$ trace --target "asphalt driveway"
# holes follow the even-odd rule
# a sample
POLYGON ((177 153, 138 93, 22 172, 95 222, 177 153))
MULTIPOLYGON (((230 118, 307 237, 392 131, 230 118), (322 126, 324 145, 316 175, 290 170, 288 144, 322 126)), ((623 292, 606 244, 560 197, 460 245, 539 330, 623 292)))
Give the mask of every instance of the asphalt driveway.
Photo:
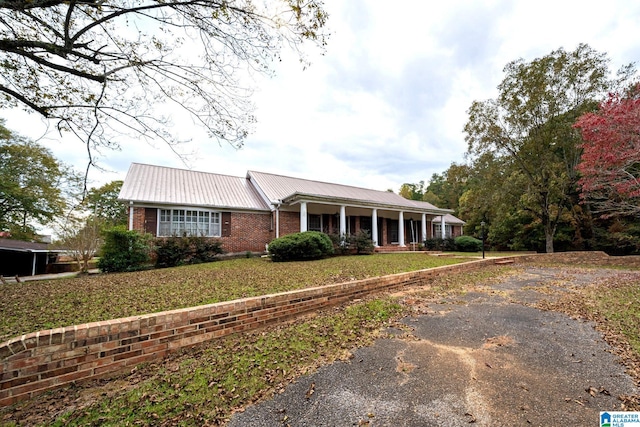
POLYGON ((620 410, 619 395, 639 393, 633 381, 590 323, 574 320, 562 314, 538 310, 530 305, 545 297, 544 287, 555 286, 559 280, 575 284, 588 283, 599 275, 611 274, 604 270, 568 272, 551 268, 526 267, 524 272, 490 288, 419 307, 415 315, 401 320, 406 328, 389 330, 389 335, 369 347, 356 350, 349 361, 334 363, 302 378, 272 399, 248 408, 231 419, 229 427, 270 426, 396 426, 596 426, 600 410, 620 410))

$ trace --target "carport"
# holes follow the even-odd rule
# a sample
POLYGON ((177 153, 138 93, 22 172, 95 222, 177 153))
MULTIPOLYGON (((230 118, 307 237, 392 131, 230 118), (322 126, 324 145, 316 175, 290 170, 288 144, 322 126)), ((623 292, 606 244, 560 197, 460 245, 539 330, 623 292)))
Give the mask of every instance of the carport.
POLYGON ((8 239, 0 239, 0 275, 5 276, 30 276, 47 273, 47 264, 54 262, 57 256, 56 251, 49 249, 49 245, 45 243, 31 242, 8 239))

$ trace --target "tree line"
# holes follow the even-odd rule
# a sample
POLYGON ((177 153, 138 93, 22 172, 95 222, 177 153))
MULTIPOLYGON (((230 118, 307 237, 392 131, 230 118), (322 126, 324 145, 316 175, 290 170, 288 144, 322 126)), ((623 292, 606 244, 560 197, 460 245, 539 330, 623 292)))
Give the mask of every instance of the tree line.
POLYGON ((466 221, 465 233, 480 236, 481 223, 485 223, 488 243, 495 249, 528 250, 547 252, 570 250, 603 250, 615 255, 640 252, 640 226, 637 221, 640 210, 640 93, 634 64, 628 64, 613 74, 609 69, 610 58, 583 43, 572 52, 559 49, 529 62, 519 59, 506 65, 496 98, 472 103, 464 130, 468 146, 464 162, 454 163, 443 173, 434 173, 426 186, 423 180, 417 184, 403 184, 399 193, 407 198, 427 201, 440 207, 454 209, 455 214, 466 221))
POLYGON ((70 251, 83 262, 85 269, 88 261, 98 249, 101 243, 101 233, 105 228, 127 224, 126 206, 117 200, 123 181, 113 181, 98 187, 94 187, 85 192, 85 179, 83 175, 55 157, 49 149, 33 141, 16 134, 5 127, 4 121, 0 119, 0 231, 4 237, 28 241, 39 241, 38 231, 44 227, 54 231, 61 246, 70 251))

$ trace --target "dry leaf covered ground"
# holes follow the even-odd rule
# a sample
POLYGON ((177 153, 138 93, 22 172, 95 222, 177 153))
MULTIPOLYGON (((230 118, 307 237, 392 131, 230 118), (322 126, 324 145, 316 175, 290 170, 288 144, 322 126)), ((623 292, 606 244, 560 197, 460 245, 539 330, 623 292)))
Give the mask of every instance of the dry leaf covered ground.
POLYGON ((1 425, 228 425, 234 427, 275 425, 292 426, 503 425, 593 425, 600 409, 638 409, 638 354, 640 279, 637 271, 600 268, 576 268, 574 261, 571 266, 547 265, 496 266, 477 272, 451 275, 428 281, 422 286, 391 295, 379 295, 272 328, 225 338, 176 354, 159 363, 143 365, 118 378, 82 384, 62 389, 0 412, 1 425), (574 320, 562 313, 594 321, 574 320))
POLYGON ((304 262, 273 263, 264 258, 239 259, 173 268, 126 273, 106 274, 38 282, 28 282, 0 285, 0 341, 31 332, 65 326, 144 314, 305 288, 464 262, 465 257, 443 258, 427 256, 423 253, 407 253, 364 256, 340 257, 304 262))

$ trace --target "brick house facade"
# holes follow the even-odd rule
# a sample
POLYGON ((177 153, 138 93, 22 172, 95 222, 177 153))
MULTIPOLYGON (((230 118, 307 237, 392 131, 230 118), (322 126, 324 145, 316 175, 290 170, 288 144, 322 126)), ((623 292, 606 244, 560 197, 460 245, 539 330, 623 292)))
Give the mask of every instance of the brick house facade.
MULTIPOLYGON (((220 240, 225 251, 233 253, 250 251, 253 252, 261 252, 265 251, 265 245, 274 238, 274 231, 272 225, 272 216, 271 212, 261 213, 233 212, 224 212, 223 221, 228 221, 228 223, 222 225, 223 231, 220 236, 215 236, 215 238, 220 240)), ((149 216, 146 212, 153 211, 157 211, 158 207, 133 207, 133 225, 130 229, 148 232, 154 236, 158 236, 157 230, 145 221, 145 217, 149 216)))
POLYGON ((434 236, 441 237, 461 235, 464 222, 454 217, 449 209, 440 209, 426 202, 407 200, 394 193, 257 172, 248 172, 246 178, 133 163, 130 168, 118 198, 128 205, 129 229, 144 231, 158 237, 177 235, 200 235, 219 239, 225 252, 264 252, 269 241, 281 236, 302 231, 313 230, 336 234, 354 234, 360 230, 369 231, 376 246, 391 246, 404 247, 408 244, 419 243, 434 236))

